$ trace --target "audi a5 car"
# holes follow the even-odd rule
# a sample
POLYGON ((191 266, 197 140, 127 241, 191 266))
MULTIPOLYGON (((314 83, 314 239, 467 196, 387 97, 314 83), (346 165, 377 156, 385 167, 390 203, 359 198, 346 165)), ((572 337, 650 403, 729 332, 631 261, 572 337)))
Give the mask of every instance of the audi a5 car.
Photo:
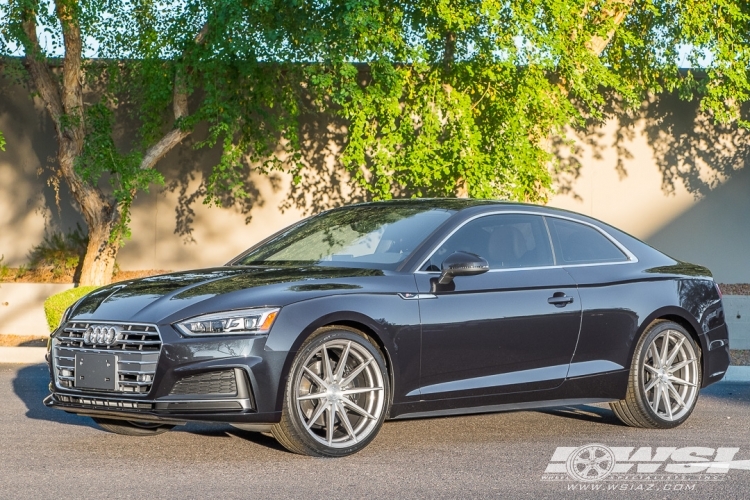
POLYGON ((278 232, 221 267, 168 274, 109 285, 87 295, 69 308, 50 340, 51 394, 44 400, 48 406, 93 418, 104 430, 129 435, 154 435, 190 421, 224 422, 246 430, 270 433, 291 452, 316 456, 345 456, 368 446, 386 420, 607 402, 623 424, 646 428, 671 428, 684 422, 695 408, 700 389, 721 379, 729 364, 728 335, 720 292, 707 268, 678 261, 605 223, 571 212, 524 204, 474 200, 440 199, 365 203, 327 211, 278 232))

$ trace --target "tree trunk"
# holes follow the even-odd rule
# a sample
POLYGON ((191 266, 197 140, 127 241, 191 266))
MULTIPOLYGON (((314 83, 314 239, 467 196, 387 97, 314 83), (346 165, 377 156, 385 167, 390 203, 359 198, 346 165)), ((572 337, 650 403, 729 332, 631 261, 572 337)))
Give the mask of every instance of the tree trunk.
POLYGON ((469 198, 468 186, 464 178, 460 176, 456 181, 454 191, 454 195, 458 198, 469 198))
MULTIPOLYGON (((75 170, 75 163, 82 153, 86 135, 86 126, 84 116, 83 84, 85 77, 82 65, 82 37, 75 0, 71 2, 57 2, 55 12, 61 24, 65 50, 61 77, 53 73, 39 43, 37 36, 37 5, 32 1, 23 10, 22 27, 27 37, 23 41, 27 68, 34 87, 43 101, 54 123, 58 144, 57 157, 60 175, 66 182, 87 226, 89 241, 78 281, 82 285, 105 285, 110 284, 121 239, 118 226, 122 214, 116 200, 107 196, 97 187, 86 182, 75 170)), ((158 161, 188 135, 190 131, 180 129, 176 124, 176 128, 170 131, 147 151, 141 164, 140 169, 153 168, 158 161)), ((173 108, 176 122, 188 115, 188 90, 177 75, 175 79, 173 108)), ((208 29, 207 23, 194 38, 196 44, 202 44, 208 29)))
POLYGON ((119 250, 119 239, 111 243, 110 239, 113 229, 112 225, 104 223, 96 227, 89 225, 89 241, 80 276, 79 281, 82 285, 95 285, 99 286, 109 284, 112 280, 116 256, 119 250))
POLYGON ((80 153, 83 141, 81 138, 80 145, 77 141, 67 140, 60 141, 57 159, 62 173, 67 182, 69 187, 87 226, 89 242, 84 256, 80 275, 77 281, 82 285, 105 285, 111 282, 115 261, 120 245, 120 238, 116 234, 116 226, 120 219, 120 212, 114 201, 105 196, 101 190, 82 181, 74 170, 75 160, 80 153))

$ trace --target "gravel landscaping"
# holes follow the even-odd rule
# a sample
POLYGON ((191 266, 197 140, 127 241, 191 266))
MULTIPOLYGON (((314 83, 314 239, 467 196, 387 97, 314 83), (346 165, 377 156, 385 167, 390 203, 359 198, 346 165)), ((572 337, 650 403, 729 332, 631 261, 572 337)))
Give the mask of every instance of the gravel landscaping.
POLYGON ((724 284, 720 283, 719 286, 721 290, 723 295, 750 295, 750 284, 724 284))
POLYGON ((7 334, 0 334, 0 347, 46 347, 47 343, 47 337, 35 336, 26 336, 7 334))

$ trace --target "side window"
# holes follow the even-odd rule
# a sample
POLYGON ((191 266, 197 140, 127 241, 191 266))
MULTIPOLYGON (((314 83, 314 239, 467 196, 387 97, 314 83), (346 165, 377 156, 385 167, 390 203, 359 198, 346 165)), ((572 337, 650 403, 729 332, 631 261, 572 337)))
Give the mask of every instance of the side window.
POLYGON ((546 217, 548 223, 554 246, 558 264, 579 264, 628 261, 628 257, 610 240, 599 231, 587 225, 552 217, 546 217))
POLYGON ((549 266, 553 265, 553 258, 548 235, 541 216, 518 214, 506 214, 481 217, 467 223, 452 235, 432 256, 429 262, 424 266, 423 270, 437 271, 446 257, 455 252, 462 251, 476 254, 486 259, 492 269, 549 266))

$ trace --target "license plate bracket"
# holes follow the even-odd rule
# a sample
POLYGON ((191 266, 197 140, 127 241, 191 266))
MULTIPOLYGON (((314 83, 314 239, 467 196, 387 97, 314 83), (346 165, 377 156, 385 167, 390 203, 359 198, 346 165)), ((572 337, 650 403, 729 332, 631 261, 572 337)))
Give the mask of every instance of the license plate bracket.
POLYGON ((93 354, 75 353, 75 387, 81 389, 95 389, 112 391, 116 390, 117 372, 117 359, 115 355, 111 354, 93 354))

